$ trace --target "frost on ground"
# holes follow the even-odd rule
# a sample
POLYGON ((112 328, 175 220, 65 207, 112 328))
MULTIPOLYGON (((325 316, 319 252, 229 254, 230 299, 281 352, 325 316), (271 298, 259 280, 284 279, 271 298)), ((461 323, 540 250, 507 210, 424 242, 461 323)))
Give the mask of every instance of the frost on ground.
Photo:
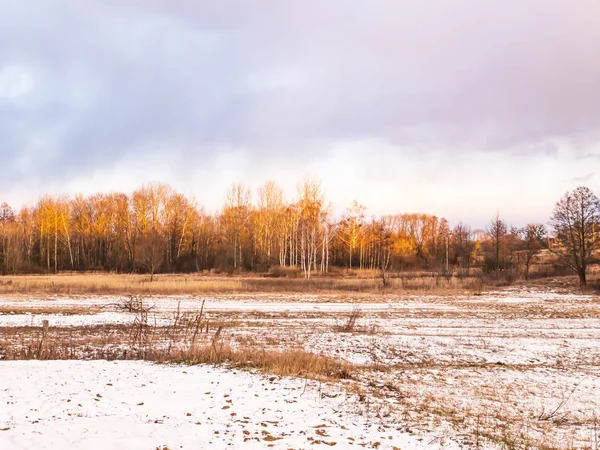
MULTIPOLYGON (((313 448, 307 437, 327 443, 333 435, 338 448, 346 448, 351 437, 370 446, 409 449, 428 444, 433 448, 460 443, 462 448, 521 449, 600 449, 600 297, 530 288, 512 288, 478 295, 434 296, 405 296, 365 294, 284 294, 228 295, 203 298, 185 297, 146 298, 152 309, 147 320, 153 324, 151 346, 171 349, 174 316, 181 325, 198 313, 204 301, 206 330, 198 336, 198 342, 210 342, 218 329, 222 339, 234 346, 273 350, 299 348, 362 366, 354 371, 352 380, 334 383, 335 398, 305 393, 298 402, 315 401, 305 408, 329 408, 339 425, 338 434, 318 437, 317 428, 304 427, 306 442, 286 446, 288 436, 270 443, 281 448, 313 448), (408 429, 425 439, 414 444, 400 445, 408 429), (369 434, 365 431, 386 425, 384 434, 369 434), (354 311, 358 319, 352 327, 345 326, 354 311), (392 440, 381 438, 392 432, 392 440)), ((41 335, 40 324, 44 317, 50 321, 49 343, 61 342, 63 358, 130 358, 140 354, 129 337, 136 316, 108 306, 124 301, 118 297, 28 299, 16 297, 0 300, 0 360, 34 354, 41 335)), ((233 390, 229 395, 243 395, 249 379, 259 379, 259 375, 202 367, 176 369, 156 365, 156 377, 166 382, 181 371, 216 374, 222 385, 233 390)), ((278 380, 270 397, 264 397, 259 404, 263 408, 281 408, 282 397, 304 388, 303 380, 278 380)), ((212 430, 213 445, 226 445, 237 418, 212 430)), ((297 412, 283 409, 281 423, 298 423, 295 436, 303 423, 290 416, 297 412)), ((259 446, 270 445, 265 439, 246 441, 259 446)), ((15 364, 33 364, 0 361, 0 370, 15 364)), ((0 393, 8 386, 1 371, 0 393)), ((45 392, 55 382, 37 384, 45 392)), ((116 367, 139 367, 121 362, 116 367)), ((45 366, 60 368, 65 362, 45 366)), ((132 397, 138 388, 129 387, 132 397)), ((88 377, 95 377, 97 371, 90 371, 88 377)), ((93 402, 99 407, 102 397, 93 402)))
MULTIPOLYGON (((249 448, 302 449, 333 446, 340 448, 421 449, 440 448, 440 440, 415 436, 401 430, 400 425, 363 415, 355 410, 357 401, 340 386, 322 386, 297 379, 271 377, 207 366, 168 366, 142 362, 70 361, 14 361, 0 363, 0 450, 31 449, 124 449, 131 450, 225 448, 249 448)), ((443 448, 459 448, 450 445, 443 448)))
MULTIPOLYGON (((0 327, 28 327, 41 326, 44 320, 48 320, 54 327, 78 327, 100 325, 124 325, 132 323, 132 315, 127 313, 113 312, 102 312, 95 314, 37 314, 31 313, 7 315, 0 315, 0 327)), ((157 319, 157 323, 164 325, 168 325, 168 321, 164 319, 157 319)))

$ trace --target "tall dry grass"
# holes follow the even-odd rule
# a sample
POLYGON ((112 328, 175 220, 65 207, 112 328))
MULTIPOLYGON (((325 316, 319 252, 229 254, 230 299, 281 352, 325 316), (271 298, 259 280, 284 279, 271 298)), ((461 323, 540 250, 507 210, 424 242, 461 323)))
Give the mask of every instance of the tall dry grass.
POLYGON ((232 367, 256 369, 269 374, 317 379, 349 379, 356 366, 324 355, 312 353, 298 347, 280 347, 268 349, 263 345, 250 340, 243 342, 233 342, 223 334, 225 329, 233 325, 228 323, 213 323, 203 315, 203 307, 199 312, 183 313, 178 309, 168 325, 156 325, 147 314, 149 310, 140 302, 134 306, 134 320, 129 325, 104 325, 89 327, 5 327, 0 337, 0 360, 69 360, 73 359, 138 360, 190 364, 224 364, 232 367))
POLYGON ((258 346, 246 346, 235 348, 227 343, 223 343, 217 346, 209 345, 199 346, 184 350, 171 356, 167 361, 194 365, 199 364, 226 364, 233 367, 257 369, 266 373, 282 376, 292 376, 313 379, 349 379, 355 369, 351 364, 322 355, 312 353, 300 348, 294 348, 279 350, 267 350, 258 346))
POLYGON ((58 274, 56 275, 25 275, 0 277, 0 293, 84 295, 111 295, 190 294, 198 292, 233 292, 245 290, 244 280, 224 277, 215 277, 172 275, 155 275, 152 282, 149 276, 121 274, 58 274))
POLYGON ((190 345, 189 339, 185 339, 182 332, 174 333, 169 328, 155 329, 148 328, 142 331, 143 335, 138 334, 139 327, 135 324, 125 327, 97 327, 94 332, 80 339, 81 330, 50 329, 47 339, 42 337, 41 330, 33 329, 4 329, 6 335, 0 339, 0 360, 143 360, 164 363, 225 365, 242 369, 255 369, 268 374, 324 380, 349 379, 358 368, 351 364, 323 355, 313 353, 300 348, 267 349, 259 344, 234 345, 226 339, 215 342, 205 339, 199 339, 199 343, 190 345))
POLYGON ((374 276, 347 276, 343 274, 332 276, 317 276, 307 280, 300 278, 276 278, 256 276, 220 276, 195 274, 189 275, 156 275, 152 281, 149 276, 143 275, 111 274, 59 274, 55 275, 24 275, 0 277, 0 294, 43 294, 66 295, 181 295, 205 293, 283 292, 288 293, 311 292, 363 292, 370 293, 391 292, 396 293, 416 291, 420 292, 477 290, 482 288, 481 280, 475 276, 467 277, 448 277, 430 274, 408 274, 390 278, 388 285, 384 288, 381 278, 374 276))

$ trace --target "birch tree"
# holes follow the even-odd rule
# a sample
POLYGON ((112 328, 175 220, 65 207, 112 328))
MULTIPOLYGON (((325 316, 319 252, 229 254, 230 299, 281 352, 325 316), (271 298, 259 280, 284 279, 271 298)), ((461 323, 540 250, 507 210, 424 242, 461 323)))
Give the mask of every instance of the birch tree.
POLYGON ((366 208, 354 200, 353 206, 347 210, 340 223, 339 230, 339 238, 347 245, 349 268, 352 269, 352 262, 353 256, 359 244, 362 233, 363 235, 364 220, 366 208))
POLYGON ((300 212, 299 229, 301 267, 306 279, 310 279, 311 272, 317 269, 317 261, 318 247, 321 242, 320 235, 323 230, 322 223, 324 216, 324 195, 319 182, 307 176, 299 185, 298 190, 299 199, 298 203, 300 212))

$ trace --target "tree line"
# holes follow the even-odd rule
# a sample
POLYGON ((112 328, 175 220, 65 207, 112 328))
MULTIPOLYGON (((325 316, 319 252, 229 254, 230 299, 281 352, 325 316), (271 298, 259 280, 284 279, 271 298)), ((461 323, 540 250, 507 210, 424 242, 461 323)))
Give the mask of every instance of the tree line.
POLYGON ((16 211, 5 203, 0 206, 0 269, 2 274, 31 273, 54 273, 62 271, 111 271, 122 273, 196 272, 205 270, 266 272, 277 267, 295 267, 307 278, 316 273, 328 273, 332 268, 371 269, 383 272, 420 269, 448 273, 478 267, 485 271, 519 270, 527 277, 534 262, 542 250, 548 249, 556 254, 560 262, 577 273, 584 284, 586 267, 592 262, 599 243, 596 225, 600 212, 597 198, 588 188, 579 188, 563 197, 557 204, 550 221, 552 236, 543 223, 531 223, 522 228, 510 227, 497 215, 483 231, 461 222, 451 227, 447 220, 430 214, 398 214, 379 217, 368 216, 366 208, 356 202, 336 220, 319 182, 309 177, 299 183, 295 200, 285 201, 281 187, 269 180, 259 188, 253 202, 251 190, 240 184, 233 184, 227 192, 224 204, 218 213, 208 213, 196 203, 165 184, 155 183, 144 185, 130 195, 122 193, 101 193, 89 196, 44 196, 33 206, 16 211))

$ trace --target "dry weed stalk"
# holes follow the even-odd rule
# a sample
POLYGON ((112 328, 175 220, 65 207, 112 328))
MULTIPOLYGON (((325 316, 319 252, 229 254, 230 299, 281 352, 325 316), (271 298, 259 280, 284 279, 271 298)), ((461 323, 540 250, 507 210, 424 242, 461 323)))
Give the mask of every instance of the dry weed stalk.
MULTIPOLYGON (((203 299, 200 311, 198 315, 197 314, 194 320, 195 326, 190 346, 193 347, 195 344, 197 336, 202 327, 202 320, 204 309, 205 303, 205 299, 203 299)), ((206 328, 207 334, 208 332, 208 324, 207 322, 206 328)))
POLYGON ((574 385, 570 392, 566 396, 564 388, 561 394, 561 401, 556 406, 548 411, 547 412, 543 406, 541 411, 537 418, 540 421, 551 421, 558 422, 563 421, 570 412, 571 411, 563 411, 564 408, 573 395, 579 384, 579 382, 574 385))
POLYGON ((143 300, 141 297, 137 299, 136 314, 135 318, 131 326, 131 335, 133 344, 140 345, 145 342, 148 336, 149 329, 148 318, 148 313, 149 309, 144 307, 143 300))
POLYGON ((350 333, 354 332, 357 325, 358 320, 362 317, 362 310, 358 307, 354 307, 348 316, 345 323, 343 325, 335 326, 333 330, 340 332, 350 333))

